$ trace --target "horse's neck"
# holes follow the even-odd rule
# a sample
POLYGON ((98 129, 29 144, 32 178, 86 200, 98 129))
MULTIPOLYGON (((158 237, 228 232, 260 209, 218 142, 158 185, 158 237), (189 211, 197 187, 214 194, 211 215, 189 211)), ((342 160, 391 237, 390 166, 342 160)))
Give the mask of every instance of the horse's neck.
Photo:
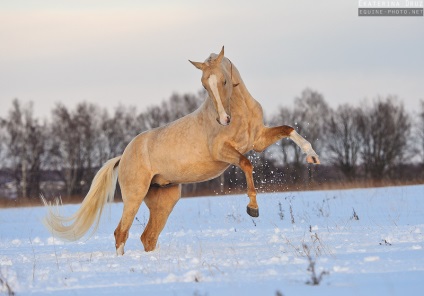
POLYGON ((208 95, 205 100, 201 105, 194 113, 195 113, 202 118, 202 121, 200 121, 206 125, 210 125, 211 123, 215 124, 217 114, 214 106, 213 101, 208 95))
MULTIPOLYGON (((253 98, 247 89, 236 67, 233 64, 231 70, 231 63, 228 59, 224 59, 226 68, 229 74, 232 78, 232 83, 239 83, 233 90, 230 104, 232 116, 236 115, 236 112, 240 116, 244 117, 252 112, 258 114, 258 113, 262 114, 262 108, 260 104, 253 98)), ((196 116, 203 118, 202 123, 209 125, 212 121, 213 125, 211 126, 215 126, 216 116, 217 114, 212 100, 209 95, 197 111, 195 111, 196 116)), ((262 115, 258 116, 261 125, 262 123, 262 115)))
POLYGON ((230 66, 229 71, 233 72, 232 73, 232 80, 233 84, 239 84, 233 89, 232 104, 236 104, 239 108, 240 105, 245 105, 248 109, 252 110, 258 107, 260 107, 260 105, 252 96, 245 85, 237 68, 233 65, 231 67, 231 62, 228 63, 230 63, 229 68, 230 66))

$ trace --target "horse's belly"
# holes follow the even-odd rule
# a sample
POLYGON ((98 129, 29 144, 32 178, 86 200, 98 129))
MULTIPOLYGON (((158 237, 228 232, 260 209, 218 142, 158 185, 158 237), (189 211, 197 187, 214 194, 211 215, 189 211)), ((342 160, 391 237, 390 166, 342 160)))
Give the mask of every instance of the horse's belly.
POLYGON ((152 184, 157 184, 162 186, 168 184, 173 184, 190 183, 206 181, 214 178, 222 174, 229 165, 227 163, 219 162, 198 162, 196 163, 186 164, 182 163, 174 164, 176 165, 169 164, 165 167, 159 170, 157 176, 156 174, 152 180, 152 184))

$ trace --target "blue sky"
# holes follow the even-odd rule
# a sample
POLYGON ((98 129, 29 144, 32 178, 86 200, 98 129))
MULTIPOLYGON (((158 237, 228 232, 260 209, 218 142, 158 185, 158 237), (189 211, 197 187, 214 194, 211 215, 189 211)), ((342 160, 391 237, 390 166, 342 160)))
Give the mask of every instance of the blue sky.
POLYGON ((0 0, 0 116, 4 116, 11 105, 11 100, 16 97, 24 101, 34 101, 37 115, 48 116, 55 103, 62 102, 71 107, 83 100, 99 104, 111 110, 120 104, 136 106, 139 111, 168 97, 174 92, 196 92, 201 89, 200 74, 187 60, 203 61, 211 52, 218 52, 224 44, 227 55, 238 68, 248 88, 270 115, 277 106, 291 106, 294 98, 306 87, 318 90, 333 107, 346 102, 357 104, 378 96, 397 95, 409 110, 416 110, 419 99, 424 99, 424 17, 357 17, 358 1, 229 1, 6 1, 0 0))

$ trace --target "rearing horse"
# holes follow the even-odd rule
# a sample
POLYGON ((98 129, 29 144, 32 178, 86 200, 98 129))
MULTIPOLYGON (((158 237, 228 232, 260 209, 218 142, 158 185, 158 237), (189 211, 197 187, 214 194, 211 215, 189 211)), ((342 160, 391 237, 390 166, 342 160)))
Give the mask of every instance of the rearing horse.
POLYGON ((122 217, 114 233, 117 255, 124 255, 124 246, 129 234, 129 230, 141 204, 144 200, 150 212, 149 221, 141 237, 145 251, 151 251, 155 249, 158 238, 170 214, 181 195, 181 184, 205 181, 219 176, 231 165, 236 165, 246 174, 248 199, 247 212, 251 217, 258 217, 259 213, 252 173, 254 167, 244 154, 252 150, 261 152, 273 143, 284 137, 292 139, 304 152, 308 163, 319 163, 318 156, 312 148, 310 143, 303 138, 290 126, 266 127, 263 122, 263 113, 261 105, 250 95, 236 67, 224 55, 224 46, 218 55, 212 54, 203 62, 189 62, 202 71, 201 81, 208 94, 207 98, 196 111, 164 126, 141 133, 130 142, 121 156, 109 160, 99 171, 94 178, 89 191, 78 211, 70 217, 63 217, 50 209, 44 221, 48 228, 58 237, 69 240, 76 240, 84 236, 96 221, 93 232, 97 229, 102 210, 106 202, 113 199, 118 175, 124 205, 122 217))

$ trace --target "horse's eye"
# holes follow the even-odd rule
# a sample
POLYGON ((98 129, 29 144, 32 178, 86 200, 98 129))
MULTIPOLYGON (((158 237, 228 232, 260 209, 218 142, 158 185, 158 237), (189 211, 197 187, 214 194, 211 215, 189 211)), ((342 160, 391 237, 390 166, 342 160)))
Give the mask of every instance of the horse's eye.
POLYGON ((226 85, 227 81, 225 79, 224 81, 224 85, 226 85))

